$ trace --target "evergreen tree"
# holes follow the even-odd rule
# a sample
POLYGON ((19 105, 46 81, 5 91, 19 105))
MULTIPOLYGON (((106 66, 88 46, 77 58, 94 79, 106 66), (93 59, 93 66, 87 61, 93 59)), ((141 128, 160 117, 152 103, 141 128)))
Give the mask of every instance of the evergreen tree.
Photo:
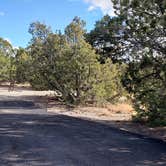
MULTIPOLYGON (((46 37, 38 42, 38 37, 33 38, 31 45, 29 47, 29 53, 31 58, 32 64, 32 68, 31 79, 30 81, 33 87, 41 89, 50 89, 54 90, 59 93, 61 97, 65 102, 77 104, 79 103, 83 103, 88 100, 99 102, 109 101, 121 96, 122 88, 120 80, 119 66, 112 64, 111 60, 107 60, 103 65, 98 61, 99 55, 96 54, 91 45, 86 42, 84 38, 85 31, 84 28, 84 21, 80 20, 77 16, 65 29, 65 34, 57 33, 50 33, 46 35, 39 34, 46 37)), ((34 29, 35 33, 38 31, 34 29)), ((41 30, 39 31, 46 32, 41 30)))
POLYGON ((113 0, 117 15, 122 18, 125 25, 126 25, 123 46, 126 50, 126 54, 125 54, 128 59, 129 65, 128 71, 125 82, 127 87, 131 92, 135 94, 135 104, 139 114, 139 116, 145 118, 150 121, 157 122, 155 123, 161 122, 166 123, 166 107, 165 103, 166 93, 166 55, 166 41, 165 43, 166 33, 165 29, 166 23, 166 0, 148 0, 144 1, 134 0, 113 0))
POLYGON ((8 41, 1 38, 0 39, 0 81, 10 81, 14 76, 14 74, 15 68, 13 64, 14 56, 14 52, 12 46, 8 41))
POLYGON ((105 15, 102 19, 96 22, 95 27, 94 29, 90 31, 91 32, 86 35, 86 40, 93 46, 98 54, 100 54, 100 59, 102 63, 103 61, 109 57, 114 63, 119 62, 123 60, 121 42, 121 40, 124 34, 124 29, 123 20, 119 17, 115 17, 111 18, 109 15, 105 15))

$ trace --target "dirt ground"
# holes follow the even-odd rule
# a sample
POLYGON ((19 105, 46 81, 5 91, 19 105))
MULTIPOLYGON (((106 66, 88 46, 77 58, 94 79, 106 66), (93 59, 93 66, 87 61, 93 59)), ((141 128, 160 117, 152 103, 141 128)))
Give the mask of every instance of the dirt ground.
POLYGON ((117 105, 110 104, 105 107, 106 108, 92 107, 78 107, 71 109, 67 108, 63 105, 62 104, 55 101, 49 101, 47 98, 47 110, 48 112, 52 112, 57 114, 61 114, 74 117, 77 117, 93 121, 95 121, 99 122, 103 124, 109 125, 116 128, 133 133, 140 134, 149 137, 160 139, 164 141, 166 141, 166 127, 149 127, 143 124, 137 123, 132 121, 132 117, 135 113, 135 112, 132 106, 128 104, 115 104, 117 105))
POLYGON ((151 137, 161 139, 165 141, 166 141, 166 127, 161 127, 151 128, 139 123, 136 123, 132 122, 132 115, 135 114, 134 110, 131 105, 123 103, 124 104, 116 104, 118 105, 109 104, 103 108, 88 106, 90 107, 84 107, 68 108, 60 102, 53 100, 54 92, 52 91, 36 91, 32 90, 29 86, 25 85, 18 85, 16 86, 14 91, 9 92, 8 90, 8 86, 6 84, 0 86, 0 100, 12 100, 12 97, 15 97, 16 100, 23 99, 31 101, 35 101, 35 104, 45 109, 48 113, 52 113, 61 115, 65 115, 74 117, 78 117, 83 119, 87 119, 92 121, 96 121, 101 123, 106 124, 119 129, 151 137))

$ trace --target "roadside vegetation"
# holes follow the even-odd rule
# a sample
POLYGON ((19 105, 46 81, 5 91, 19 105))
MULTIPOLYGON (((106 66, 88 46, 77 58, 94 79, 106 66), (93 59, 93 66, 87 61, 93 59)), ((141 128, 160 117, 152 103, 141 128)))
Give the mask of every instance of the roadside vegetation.
POLYGON ((41 90, 55 90, 61 100, 68 104, 85 104, 88 102, 92 102, 100 104, 110 102, 108 103, 118 102, 119 98, 124 97, 128 98, 132 101, 137 113, 133 120, 139 121, 143 121, 155 126, 162 125, 166 125, 166 53, 166 29, 166 0, 150 0, 144 1, 134 0, 130 1, 126 0, 112 0, 117 16, 113 17, 106 15, 102 19, 97 21, 93 30, 87 33, 85 27, 86 23, 78 17, 75 17, 69 25, 65 29, 64 34, 60 31, 53 32, 50 27, 40 22, 34 22, 29 25, 29 32, 32 37, 27 48, 14 49, 10 43, 4 39, 0 38, 0 81, 7 81, 12 83, 10 84, 29 82, 34 89, 41 90))

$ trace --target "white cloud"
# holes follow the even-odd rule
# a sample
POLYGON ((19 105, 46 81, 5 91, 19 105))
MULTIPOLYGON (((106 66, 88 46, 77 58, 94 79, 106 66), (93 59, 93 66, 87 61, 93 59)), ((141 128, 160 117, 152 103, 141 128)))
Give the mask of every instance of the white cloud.
POLYGON ((12 44, 11 40, 8 38, 4 38, 4 41, 5 39, 8 43, 12 44))
POLYGON ((5 37, 4 40, 5 40, 9 43, 12 44, 11 40, 9 38, 5 37))
POLYGON ((19 47, 18 46, 14 46, 11 41, 12 40, 8 38, 4 38, 4 40, 8 41, 12 46, 14 49, 19 49, 19 47))
POLYGON ((4 16, 5 14, 5 13, 0 11, 0 16, 4 16))
POLYGON ((90 6, 88 9, 88 11, 92 11, 96 9, 96 7, 94 6, 90 6))
POLYGON ((112 0, 85 0, 83 1, 87 3, 91 6, 88 8, 88 11, 92 11, 99 8, 103 13, 104 14, 109 14, 111 16, 115 16, 115 15, 112 2, 110 1, 112 0))

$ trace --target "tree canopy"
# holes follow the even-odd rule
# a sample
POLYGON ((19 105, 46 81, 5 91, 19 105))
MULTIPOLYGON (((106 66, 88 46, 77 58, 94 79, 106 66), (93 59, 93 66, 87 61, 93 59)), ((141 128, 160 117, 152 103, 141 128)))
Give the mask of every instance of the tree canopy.
POLYGON ((0 81, 9 81, 10 77, 11 69, 12 71, 11 65, 12 65, 11 63, 11 59, 13 58, 9 58, 13 56, 13 50, 12 46, 7 40, 0 38, 0 81))
POLYGON ((166 42, 166 28, 165 30, 166 22, 166 0, 157 1, 159 0, 149 0, 145 1, 133 0, 113 0, 114 6, 116 10, 118 17, 122 18, 125 25, 123 47, 125 51, 124 55, 125 54, 129 61, 128 70, 126 74, 125 84, 128 90, 132 93, 134 93, 135 99, 135 105, 139 116, 143 118, 148 118, 149 121, 152 121, 157 123, 162 121, 164 124, 166 121, 166 107, 165 103, 166 93, 166 42))
MULTIPOLYGON (((52 89, 59 93, 64 101, 72 103, 76 103, 85 102, 86 100, 101 101, 106 101, 120 96, 122 87, 120 80, 120 66, 112 64, 111 60, 108 59, 103 65, 98 61, 99 55, 96 54, 91 45, 86 42, 84 37, 85 33, 84 27, 85 23, 77 17, 66 27, 64 34, 58 33, 50 33, 46 35, 40 33, 40 36, 46 36, 38 41, 38 35, 34 36, 32 32, 33 39, 31 44, 29 47, 29 53, 32 61, 30 81, 32 85, 36 88, 52 89)), ((39 31, 45 33, 47 27, 43 25, 39 31)), ((34 23, 30 25, 30 29, 32 29, 31 25, 37 24, 39 23, 34 23)), ((36 32, 38 30, 34 29, 32 30, 36 32)))

